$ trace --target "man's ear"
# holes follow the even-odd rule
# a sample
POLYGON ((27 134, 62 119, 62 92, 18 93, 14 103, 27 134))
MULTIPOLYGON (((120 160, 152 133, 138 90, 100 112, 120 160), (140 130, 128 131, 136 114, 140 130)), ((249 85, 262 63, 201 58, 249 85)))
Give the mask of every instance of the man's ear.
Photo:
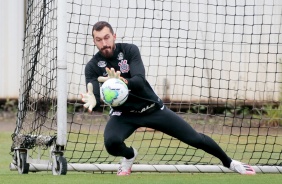
POLYGON ((116 39, 116 33, 113 34, 114 42, 116 39))

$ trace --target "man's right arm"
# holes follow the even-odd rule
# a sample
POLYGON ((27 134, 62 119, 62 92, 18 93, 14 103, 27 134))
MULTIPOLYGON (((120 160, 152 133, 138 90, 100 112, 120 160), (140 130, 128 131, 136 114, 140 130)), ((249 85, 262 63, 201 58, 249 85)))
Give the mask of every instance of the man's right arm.
MULTIPOLYGON (((85 75, 86 87, 88 83, 91 83, 93 87, 93 93, 95 97, 96 101, 97 102, 95 107, 92 109, 95 110, 100 107, 101 103, 100 102, 100 85, 97 79, 98 77, 98 75, 93 65, 95 65, 92 63, 88 63, 85 68, 85 75)), ((88 92, 87 86, 86 89, 88 92)))

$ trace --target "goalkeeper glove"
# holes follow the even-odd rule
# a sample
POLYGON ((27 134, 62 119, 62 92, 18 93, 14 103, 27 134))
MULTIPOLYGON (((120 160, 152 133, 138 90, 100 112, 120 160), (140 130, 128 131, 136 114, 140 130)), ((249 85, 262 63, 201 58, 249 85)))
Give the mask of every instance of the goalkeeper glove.
POLYGON ((96 101, 95 97, 93 93, 93 87, 92 83, 88 83, 87 86, 88 92, 84 94, 81 94, 82 98, 82 101, 86 103, 83 106, 86 108, 88 108, 88 111, 91 112, 92 112, 92 110, 96 105, 96 101))
POLYGON ((108 69, 110 68, 106 68, 106 73, 107 71, 108 75, 107 77, 98 77, 98 81, 103 83, 104 82, 111 78, 116 78, 121 80, 126 84, 128 84, 128 81, 124 78, 120 76, 120 71, 115 72, 114 68, 108 69))

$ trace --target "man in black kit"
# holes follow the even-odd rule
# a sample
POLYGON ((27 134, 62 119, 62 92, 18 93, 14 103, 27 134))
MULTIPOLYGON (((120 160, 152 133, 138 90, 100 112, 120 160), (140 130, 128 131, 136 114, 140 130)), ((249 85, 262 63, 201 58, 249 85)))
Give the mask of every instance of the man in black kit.
POLYGON ((119 78, 127 85, 130 91, 127 101, 120 106, 115 107, 111 107, 110 118, 105 128, 104 135, 104 141, 107 152, 114 156, 122 156, 121 164, 116 175, 130 175, 133 163, 138 153, 136 149, 125 145, 124 140, 128 138, 138 127, 147 127, 155 129, 178 139, 183 142, 196 148, 201 149, 221 160, 222 164, 233 171, 243 174, 255 174, 255 170, 250 166, 230 158, 226 154, 213 139, 201 133, 196 132, 188 123, 175 113, 163 105, 162 101, 155 93, 148 82, 145 77, 145 70, 138 47, 134 44, 120 43, 115 43, 116 36, 110 24, 104 21, 99 21, 93 27, 92 32, 94 43, 100 51, 86 64, 85 73, 87 88, 87 93, 82 94, 82 101, 85 102, 84 106, 90 112, 100 106, 100 84, 111 78, 119 78))

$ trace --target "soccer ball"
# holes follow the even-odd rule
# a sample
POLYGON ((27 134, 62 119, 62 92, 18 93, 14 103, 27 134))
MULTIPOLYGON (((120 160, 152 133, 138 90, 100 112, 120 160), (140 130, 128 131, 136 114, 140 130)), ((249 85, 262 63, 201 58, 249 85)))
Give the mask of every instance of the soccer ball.
POLYGON ((120 79, 114 78, 110 78, 104 82, 100 88, 100 95, 102 100, 107 104, 114 107, 122 105, 127 99, 128 97, 128 88, 126 84, 122 81, 120 79))

